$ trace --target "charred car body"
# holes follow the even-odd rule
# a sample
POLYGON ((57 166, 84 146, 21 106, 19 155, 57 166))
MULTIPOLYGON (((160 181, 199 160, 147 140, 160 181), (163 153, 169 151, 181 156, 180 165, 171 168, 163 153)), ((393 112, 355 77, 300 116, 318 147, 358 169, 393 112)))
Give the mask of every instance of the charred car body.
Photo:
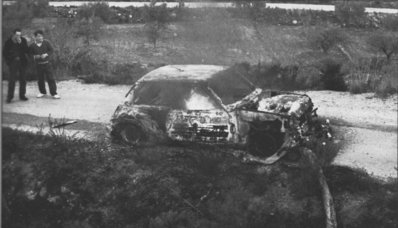
POLYGON ((231 145, 247 149, 250 154, 264 158, 271 164, 285 154, 296 149, 312 130, 313 104, 311 100, 307 95, 265 90, 255 87, 248 79, 238 72, 232 71, 222 66, 206 65, 169 65, 157 69, 148 73, 135 83, 127 94, 125 102, 118 106, 111 120, 111 134, 113 138, 131 144, 143 144, 176 141, 231 145))

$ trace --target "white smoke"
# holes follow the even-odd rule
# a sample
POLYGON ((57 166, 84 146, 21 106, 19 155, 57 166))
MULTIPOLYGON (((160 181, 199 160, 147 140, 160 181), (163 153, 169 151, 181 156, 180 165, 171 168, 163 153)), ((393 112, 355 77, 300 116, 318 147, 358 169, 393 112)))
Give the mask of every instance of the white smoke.
POLYGON ((209 110, 217 108, 213 105, 213 104, 209 97, 202 95, 192 90, 189 98, 185 101, 186 103, 186 109, 189 110, 209 110))

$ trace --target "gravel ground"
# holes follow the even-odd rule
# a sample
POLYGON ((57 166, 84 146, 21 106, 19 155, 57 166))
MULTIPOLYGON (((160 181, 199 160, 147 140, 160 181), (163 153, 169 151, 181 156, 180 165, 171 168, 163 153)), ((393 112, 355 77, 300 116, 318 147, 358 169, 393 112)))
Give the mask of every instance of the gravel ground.
MULTIPOLYGON (((352 95, 347 92, 319 91, 308 91, 307 94, 312 98, 315 105, 318 109, 319 116, 330 118, 332 125, 339 128, 339 132, 344 132, 339 135, 345 142, 333 163, 362 169, 378 178, 385 179, 390 177, 397 178, 397 111, 398 99, 397 94, 386 99, 380 99, 371 94, 352 95)), ((130 87, 125 85, 109 86, 101 84, 83 84, 75 80, 58 82, 58 89, 61 99, 55 100, 48 96, 40 99, 35 97, 38 92, 36 82, 28 82, 27 91, 28 102, 22 102, 15 98, 11 104, 3 104, 3 112, 8 115, 12 113, 28 114, 40 117, 46 117, 74 119, 84 120, 103 124, 108 122, 117 105, 123 101, 124 96, 130 87)), ((16 125, 15 118, 3 119, 3 126, 12 126, 16 125)), ((6 89, 6 82, 3 82, 3 99, 5 99, 6 89)), ((27 115, 20 115, 22 119, 27 115)))

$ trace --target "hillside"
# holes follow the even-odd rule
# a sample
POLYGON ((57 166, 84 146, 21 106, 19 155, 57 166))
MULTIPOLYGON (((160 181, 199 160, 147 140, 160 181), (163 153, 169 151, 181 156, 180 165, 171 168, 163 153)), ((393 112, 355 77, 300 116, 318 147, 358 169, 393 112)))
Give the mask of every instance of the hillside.
MULTIPOLYGON (((275 26, 255 24, 248 21, 235 19, 216 22, 212 20, 201 22, 183 22, 171 24, 161 38, 156 48, 148 42, 143 25, 106 25, 100 38, 98 44, 106 49, 107 58, 115 62, 129 63, 133 62, 175 64, 173 63, 206 63, 226 65, 232 65, 239 62, 247 62, 252 63, 278 61, 284 65, 303 62, 314 63, 323 53, 310 45, 309 39, 317 32, 328 29, 324 26, 275 26)), ((374 56, 373 52, 365 45, 366 39, 374 32, 368 31, 341 29, 348 34, 349 43, 346 50, 355 58, 374 56)), ((339 50, 333 50, 331 54, 343 57, 339 50)))

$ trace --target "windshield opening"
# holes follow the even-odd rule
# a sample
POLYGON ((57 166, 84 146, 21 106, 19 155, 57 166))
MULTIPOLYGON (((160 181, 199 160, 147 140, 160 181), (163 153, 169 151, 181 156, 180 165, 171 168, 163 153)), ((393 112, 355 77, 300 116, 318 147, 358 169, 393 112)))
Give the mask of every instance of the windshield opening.
POLYGON ((140 105, 167 106, 173 109, 200 110, 204 110, 215 109, 219 107, 209 94, 205 88, 202 88, 206 85, 204 83, 200 83, 181 81, 149 81, 145 82, 142 82, 137 85, 134 90, 133 100, 133 104, 140 105))

